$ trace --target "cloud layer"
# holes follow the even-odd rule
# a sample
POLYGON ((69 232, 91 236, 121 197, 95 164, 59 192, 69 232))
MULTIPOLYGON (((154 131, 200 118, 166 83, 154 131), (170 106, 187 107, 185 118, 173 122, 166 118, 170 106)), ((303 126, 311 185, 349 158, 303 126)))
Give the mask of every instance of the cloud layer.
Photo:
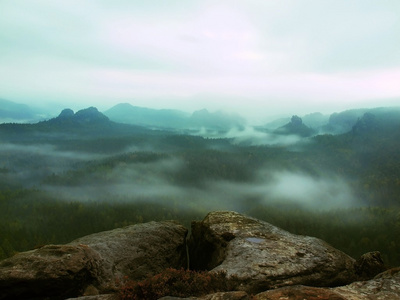
POLYGON ((256 173, 255 179, 249 182, 236 182, 220 180, 210 180, 199 186, 182 185, 171 180, 174 174, 180 172, 184 166, 184 162, 177 158, 171 158, 150 163, 121 164, 113 169, 110 173, 104 174, 93 173, 87 178, 80 180, 78 185, 48 185, 44 187, 46 191, 60 199, 83 201, 106 201, 151 202, 158 203, 164 206, 177 206, 181 208, 200 207, 206 210, 245 210, 247 201, 268 205, 275 204, 294 204, 307 209, 316 209, 320 210, 349 207, 357 204, 350 186, 342 178, 328 174, 317 176, 312 176, 303 172, 269 169, 260 168, 256 173))
POLYGON ((316 110, 327 111, 357 106, 393 105, 400 95, 400 88, 395 78, 400 78, 400 21, 400 5, 398 1, 350 0, 328 1, 308 0, 224 1, 168 1, 168 6, 156 1, 69 1, 45 0, 16 2, 12 0, 3 0, 0 4, 0 37, 0 81, 1 97, 16 101, 40 104, 58 102, 60 106, 75 105, 74 109, 93 104, 104 110, 117 103, 129 101, 140 106, 177 108, 192 110, 207 107, 213 109, 233 109, 247 114, 268 115, 281 113, 288 110, 292 113, 305 113, 316 110))

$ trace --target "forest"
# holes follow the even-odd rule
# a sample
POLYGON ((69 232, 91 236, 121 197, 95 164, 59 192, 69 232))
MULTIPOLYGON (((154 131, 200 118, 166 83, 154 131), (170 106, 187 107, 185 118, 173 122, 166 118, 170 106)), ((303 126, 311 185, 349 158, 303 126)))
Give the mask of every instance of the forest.
POLYGON ((175 219, 190 228, 190 221, 202 219, 211 210, 234 210, 264 220, 293 233, 318 237, 355 258, 369 251, 379 250, 387 265, 400 266, 400 151, 400 115, 397 111, 365 113, 347 132, 335 134, 331 133, 311 134, 294 139, 292 134, 280 133, 271 144, 270 139, 274 133, 263 127, 251 132, 239 128, 240 137, 220 131, 212 135, 140 127, 112 122, 95 111, 90 110, 74 119, 68 111, 53 119, 33 124, 0 124, 0 259, 46 244, 66 243, 87 234, 143 222, 175 219))

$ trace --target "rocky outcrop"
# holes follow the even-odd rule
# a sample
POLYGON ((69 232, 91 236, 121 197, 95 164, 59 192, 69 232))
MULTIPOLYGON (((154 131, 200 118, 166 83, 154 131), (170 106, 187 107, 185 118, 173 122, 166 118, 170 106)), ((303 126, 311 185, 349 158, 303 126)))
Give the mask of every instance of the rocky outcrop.
POLYGON ((305 286, 291 286, 268 291, 258 294, 254 298, 257 300, 280 300, 284 299, 291 300, 326 300, 344 300, 348 299, 341 296, 341 295, 329 289, 325 288, 320 288, 305 286))
POLYGON ((387 271, 368 281, 364 281, 356 282, 346 286, 331 288, 324 288, 305 286, 301 285, 285 287, 266 291, 252 296, 244 292, 237 294, 238 292, 218 293, 196 298, 185 298, 165 297, 161 300, 176 300, 180 299, 201 300, 218 300, 222 299, 227 300, 233 299, 244 300, 295 300, 370 300, 374 299, 379 300, 400 300, 400 268, 387 271))
POLYGON ((278 128, 273 132, 277 134, 290 135, 296 135, 302 137, 309 137, 315 134, 316 132, 312 129, 306 126, 303 122, 301 118, 296 115, 292 116, 291 121, 285 125, 278 128))
POLYGON ((179 298, 175 297, 164 297, 158 300, 179 300, 177 299, 184 300, 250 300, 250 299, 249 295, 245 292, 241 291, 235 291, 233 292, 221 292, 204 296, 202 297, 179 298))
POLYGON ((300 286, 286 287, 268 291, 258 294, 254 298, 257 300, 278 300, 285 299, 294 300, 298 299, 343 300, 369 300, 373 299, 388 300, 393 300, 400 299, 400 269, 392 269, 379 275, 373 279, 366 281, 359 281, 346 286, 333 288, 319 288, 304 286, 300 286))
POLYGON ((369 252, 363 255, 356 261, 355 266, 355 270, 358 277, 358 280, 366 280, 370 279, 383 272, 386 270, 383 260, 379 251, 375 251, 373 252, 369 252))
POLYGON ((101 276, 102 286, 115 286, 126 277, 133 280, 140 280, 159 273, 167 268, 174 268, 178 269, 187 267, 186 237, 187 233, 187 229, 177 223, 170 221, 164 222, 152 222, 134 225, 122 228, 89 235, 71 242, 70 245, 76 245, 81 244, 86 245, 97 252, 101 258, 101 263, 102 271, 101 276))
POLYGON ((192 235, 189 242, 189 250, 191 267, 200 270, 224 271, 231 280, 237 282, 237 288, 251 293, 256 293, 270 289, 294 285, 307 285, 319 287, 343 285, 353 282, 356 278, 354 267, 355 260, 319 239, 291 234, 268 223, 233 212, 214 212, 207 215, 203 222, 192 222, 192 235))
POLYGON ((378 275, 372 280, 355 282, 349 285, 332 289, 335 292, 340 295, 347 300, 379 299, 381 300, 385 299, 390 300, 400 300, 400 268, 395 268, 382 273, 378 275))
POLYGON ((87 246, 79 245, 74 246, 68 245, 49 245, 38 249, 18 254, 0 262, 0 299, 33 299, 36 297, 51 297, 51 299, 63 299, 81 294, 87 285, 97 281, 100 271, 100 258, 98 254, 87 246))
POLYGON ((117 294, 104 294, 102 295, 88 296, 84 296, 76 298, 70 298, 66 300, 69 300, 105 300, 120 300, 120 299, 117 294))
MULTIPOLYGON (((265 222, 233 212, 214 212, 207 215, 202 222, 192 222, 192 235, 189 242, 190 265, 197 270, 224 271, 229 281, 225 288, 215 290, 226 291, 204 296, 187 298, 165 297, 161 300, 185 299, 190 300, 232 300, 317 299, 321 300, 400 299, 400 268, 392 269, 370 278, 385 269, 379 252, 371 252, 364 255, 357 261, 316 238, 294 235, 265 222)), ((9 299, 54 299, 111 300, 118 299, 118 285, 126 279, 141 280, 159 273, 168 268, 180 269, 187 266, 186 229, 173 221, 145 223, 90 235, 76 240, 67 245, 50 245, 34 250, 18 254, 0 262, 0 300, 9 299)))
POLYGON ((151 222, 94 234, 78 239, 67 245, 49 245, 36 250, 25 252, 0 262, 0 299, 42 299, 48 297, 52 299, 63 299, 85 295, 92 295, 104 293, 115 290, 118 286, 126 278, 137 280, 159 273, 167 268, 183 268, 187 267, 186 242, 187 229, 174 222, 151 222))

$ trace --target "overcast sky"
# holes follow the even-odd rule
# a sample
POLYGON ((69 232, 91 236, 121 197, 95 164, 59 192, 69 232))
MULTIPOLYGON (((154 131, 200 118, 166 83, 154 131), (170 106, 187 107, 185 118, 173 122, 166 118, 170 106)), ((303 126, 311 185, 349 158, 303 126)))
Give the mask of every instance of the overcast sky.
POLYGON ((173 108, 189 111, 205 108, 211 110, 224 109, 258 117, 283 113, 296 114, 318 111, 329 113, 347 108, 398 105, 400 101, 400 0, 390 0, 179 0, 0 0, 0 98, 22 103, 64 107, 79 109, 94 105, 103 111, 118 103, 128 102, 134 105, 155 108, 173 108))

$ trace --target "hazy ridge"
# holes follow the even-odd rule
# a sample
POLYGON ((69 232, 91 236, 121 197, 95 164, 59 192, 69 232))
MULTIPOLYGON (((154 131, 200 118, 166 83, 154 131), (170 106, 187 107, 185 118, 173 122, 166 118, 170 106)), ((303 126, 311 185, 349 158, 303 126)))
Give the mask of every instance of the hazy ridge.
MULTIPOLYGON (((400 110, 396 108, 382 108, 346 111, 327 116, 315 113, 303 117, 293 116, 271 127, 271 123, 255 127, 243 123, 240 117, 236 123, 222 113, 198 112, 205 123, 187 123, 190 127, 173 128, 154 124, 144 126, 120 123, 92 107, 75 112, 68 109, 62 111, 57 117, 36 123, 15 124, 5 123, 0 125, 1 227, 2 240, 0 252, 2 258, 43 243, 64 242, 82 235, 119 226, 152 220, 177 219, 183 222, 197 218, 212 210, 236 210, 270 222, 297 233, 319 236, 353 256, 379 249, 388 263, 399 264, 398 245, 400 196, 399 184, 400 110), (214 125, 221 118, 223 126, 214 125)), ((153 111, 147 115, 153 119, 160 111, 153 111)), ((177 111, 161 112, 171 117, 177 111)), ((187 121, 194 117, 186 115, 187 121)))

